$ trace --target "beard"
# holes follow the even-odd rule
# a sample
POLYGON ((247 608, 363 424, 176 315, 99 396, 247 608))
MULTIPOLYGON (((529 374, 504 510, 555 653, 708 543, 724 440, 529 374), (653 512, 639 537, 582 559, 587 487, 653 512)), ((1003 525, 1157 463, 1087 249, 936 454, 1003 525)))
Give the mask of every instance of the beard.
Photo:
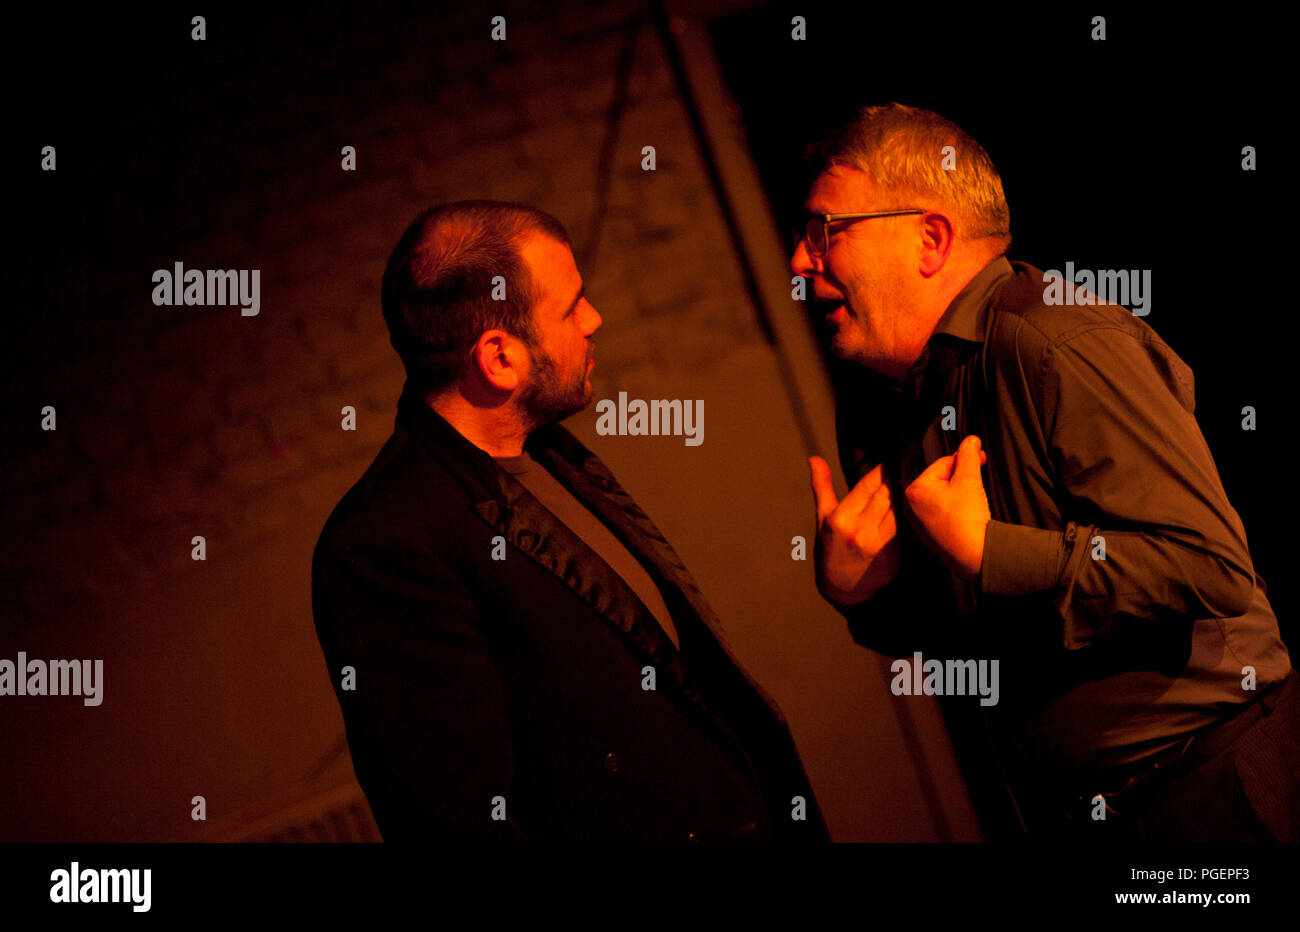
POLYGON ((584 356, 581 369, 566 378, 562 377, 555 359, 539 346, 531 347, 532 371, 528 382, 520 392, 518 404, 529 432, 541 427, 561 420, 586 408, 590 401, 592 392, 587 383, 588 355, 584 356))
POLYGON ((846 297, 844 304, 843 318, 842 322, 830 324, 831 330, 828 343, 831 353, 839 359, 864 365, 869 365, 865 321, 852 307, 851 298, 846 297))

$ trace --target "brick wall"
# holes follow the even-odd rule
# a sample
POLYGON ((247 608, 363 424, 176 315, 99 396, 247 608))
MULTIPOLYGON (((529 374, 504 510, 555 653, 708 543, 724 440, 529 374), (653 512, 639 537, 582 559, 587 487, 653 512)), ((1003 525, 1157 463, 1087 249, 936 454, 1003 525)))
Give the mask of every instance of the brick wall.
MULTIPOLYGON (((298 800, 341 797, 354 784, 347 754, 334 753, 343 727, 311 626, 309 556, 326 515, 387 439, 403 374, 379 312, 379 280, 390 249, 419 208, 464 196, 524 201, 556 214, 570 228, 589 296, 606 320, 597 345, 596 396, 704 398, 707 442, 689 449, 677 438, 597 437, 592 410, 572 419, 569 427, 610 465, 673 542, 713 602, 741 659, 786 710, 837 839, 894 839, 934 837, 874 656, 853 646, 839 619, 817 600, 808 564, 789 560, 790 537, 811 532, 811 501, 794 416, 755 314, 660 40, 638 3, 507 4, 508 41, 488 41, 488 14, 476 4, 380 13, 339 6, 306 20, 209 14, 207 42, 191 42, 189 14, 81 21, 71 35, 50 21, 30 41, 64 49, 62 80, 34 90, 23 103, 21 151, 57 145, 58 171, 22 174, 24 288, 7 353, 18 384, 6 417, 4 576, 4 655, 104 658, 105 702, 91 709, 72 698, 6 699, 0 714, 7 746, 0 837, 6 840, 156 840, 238 836, 256 822, 267 836, 267 799, 304 819, 298 800), (243 318, 237 308, 154 307, 150 274, 179 260, 188 267, 261 269, 261 313, 243 318), (598 164, 621 55, 630 41, 632 59, 598 244, 594 240, 598 164), (209 825, 190 820, 190 798, 206 796, 209 825), (340 170, 341 146, 356 146, 358 172, 340 170), (41 406, 57 408, 57 432, 40 431, 41 406), (657 172, 640 170, 642 145, 657 147, 657 172), (357 431, 339 429, 341 406, 356 406, 357 431), (192 536, 206 537, 207 561, 191 560, 192 536)), ((959 784, 943 790, 955 834, 974 835, 959 784)), ((930 720, 922 733, 942 745, 942 727, 930 720)))

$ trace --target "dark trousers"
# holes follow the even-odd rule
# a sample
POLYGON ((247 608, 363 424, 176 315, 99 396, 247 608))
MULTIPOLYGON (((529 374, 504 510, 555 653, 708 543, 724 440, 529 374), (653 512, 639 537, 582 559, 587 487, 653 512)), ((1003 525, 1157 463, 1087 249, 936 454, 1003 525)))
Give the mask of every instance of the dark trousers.
MULTIPOLYGON (((1186 749, 1192 765, 1167 763, 1165 773, 1147 774, 1131 789, 1097 797, 1082 795, 1039 809, 1030 825, 1030 836, 1082 840, 1140 842, 1294 842, 1300 839, 1300 675, 1293 669, 1287 679, 1259 699, 1260 708, 1250 712, 1253 724, 1207 758, 1195 752, 1195 741, 1186 749), (1096 818, 1104 806, 1105 818, 1096 818)), ((1212 728, 1202 744, 1215 748, 1212 728)))

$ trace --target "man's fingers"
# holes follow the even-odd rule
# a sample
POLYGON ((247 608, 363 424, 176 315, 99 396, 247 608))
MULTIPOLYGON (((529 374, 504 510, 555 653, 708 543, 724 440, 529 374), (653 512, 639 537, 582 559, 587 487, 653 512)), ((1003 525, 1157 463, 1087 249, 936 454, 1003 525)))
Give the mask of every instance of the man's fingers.
POLYGON ((982 464, 988 459, 981 447, 981 440, 976 436, 972 435, 963 439, 955 455, 956 459, 955 466, 953 470, 953 478, 969 478, 980 479, 979 471, 982 464))
POLYGON ((924 484, 940 480, 947 481, 951 477, 956 457, 955 454, 938 458, 913 480, 913 485, 924 484))
POLYGON ((879 464, 864 475, 845 497, 842 504, 850 513, 860 513, 865 510, 874 496, 882 486, 883 480, 883 464, 879 464))
POLYGON ((812 489, 814 494, 817 517, 819 525, 837 508, 838 502, 833 487, 830 468, 826 461, 820 457, 814 456, 809 459, 812 489))
POLYGON ((939 480, 950 481, 960 478, 974 478, 981 481, 979 471, 981 466, 987 462, 987 455, 981 448, 981 441, 977 436, 971 435, 963 439, 955 453, 935 460, 913 480, 912 485, 929 483, 939 480))
POLYGON ((860 525, 867 528, 877 528, 885 516, 891 509, 891 493, 887 483, 881 482, 877 486, 861 516, 860 525))
POLYGON ((893 538, 897 533, 897 526, 895 510, 891 508, 886 511, 877 531, 882 538, 887 541, 893 538))

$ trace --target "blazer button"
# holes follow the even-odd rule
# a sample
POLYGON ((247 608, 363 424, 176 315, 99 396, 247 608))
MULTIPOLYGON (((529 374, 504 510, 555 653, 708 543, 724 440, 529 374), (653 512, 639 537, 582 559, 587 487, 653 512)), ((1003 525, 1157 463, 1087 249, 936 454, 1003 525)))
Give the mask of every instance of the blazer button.
POLYGON ((606 772, 611 774, 616 773, 620 769, 621 763, 619 756, 615 753, 610 752, 604 757, 604 768, 606 772))

